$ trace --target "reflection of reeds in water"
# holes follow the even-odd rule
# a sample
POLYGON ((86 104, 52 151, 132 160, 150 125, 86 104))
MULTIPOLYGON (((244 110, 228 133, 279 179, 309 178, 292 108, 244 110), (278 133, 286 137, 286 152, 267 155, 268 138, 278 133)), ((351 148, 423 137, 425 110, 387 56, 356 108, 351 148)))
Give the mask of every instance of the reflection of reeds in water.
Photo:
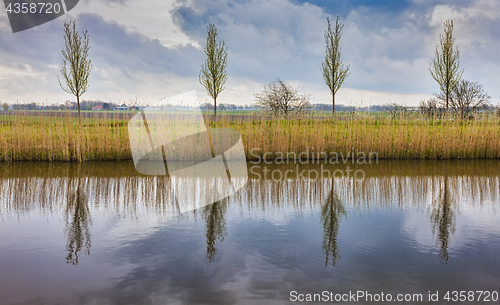
POLYGON ((233 196, 190 213, 179 215, 180 210, 176 199, 176 192, 201 192, 205 189, 213 186, 213 182, 199 178, 192 178, 193 189, 180 188, 172 185, 175 181, 168 177, 140 176, 110 177, 106 175, 77 177, 83 170, 74 170, 65 177, 34 177, 19 175, 7 171, 6 178, 0 178, 0 216, 5 217, 34 213, 41 215, 66 215, 66 232, 68 240, 68 262, 77 263, 79 253, 90 249, 90 234, 91 214, 111 214, 134 219, 145 217, 166 221, 172 217, 202 219, 206 222, 207 258, 213 260, 217 249, 217 243, 223 241, 226 234, 226 215, 231 208, 246 216, 282 217, 283 213, 292 211, 299 216, 320 211, 324 234, 323 248, 327 265, 331 254, 333 265, 338 258, 337 236, 340 220, 347 210, 354 212, 376 207, 403 209, 407 208, 429 214, 433 230, 440 248, 440 258, 446 263, 449 258, 448 248, 451 242, 456 215, 461 208, 481 208, 485 206, 496 214, 500 200, 500 177, 496 175, 483 176, 453 175, 421 175, 405 176, 392 171, 392 175, 369 176, 363 181, 345 178, 317 180, 288 179, 279 181, 250 179, 246 185, 233 196))
MULTIPOLYGON (((500 177, 462 176, 448 177, 446 185, 442 176, 415 177, 395 176, 372 178, 367 177, 364 181, 342 178, 319 180, 295 180, 291 179, 279 181, 267 180, 250 180, 240 191, 227 199, 228 203, 251 215, 269 215, 285 210, 293 210, 299 215, 309 211, 317 211, 327 199, 333 186, 338 197, 344 204, 354 209, 363 209, 373 206, 381 206, 389 208, 410 208, 425 211, 442 198, 445 184, 452 195, 457 209, 460 205, 480 206, 485 202, 499 203, 500 197, 500 177)), ((110 213, 136 218, 143 214, 151 214, 167 217, 178 214, 179 210, 175 198, 175 192, 184 192, 189 190, 173 187, 171 178, 163 176, 132 176, 123 178, 109 177, 86 177, 78 188, 87 196, 91 212, 110 213)), ((68 197, 76 192, 78 177, 49 178, 37 177, 14 178, 0 179, 0 213, 4 216, 34 212, 39 213, 61 213, 65 210, 68 197)), ((213 186, 213 183, 199 178, 193 180, 193 189, 202 191, 204 187, 213 186)), ((496 211, 497 205, 493 203, 492 208, 496 211)))

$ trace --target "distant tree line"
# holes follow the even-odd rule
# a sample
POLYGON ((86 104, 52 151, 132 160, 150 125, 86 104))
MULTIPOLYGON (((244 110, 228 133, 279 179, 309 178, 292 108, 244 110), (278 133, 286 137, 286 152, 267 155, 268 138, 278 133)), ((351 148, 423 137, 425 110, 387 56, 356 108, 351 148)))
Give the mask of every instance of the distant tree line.
MULTIPOLYGON (((31 102, 33 103, 17 103, 13 104, 3 103, 2 106, 2 110, 6 111, 11 109, 14 110, 78 110, 78 103, 70 101, 67 101, 63 104, 56 104, 46 105, 39 103, 31 102)), ((118 104, 111 102, 96 101, 90 100, 82 100, 80 103, 80 110, 92 110, 93 107, 100 106, 102 107, 102 110, 113 110, 119 106, 118 104)))
MULTIPOLYGON (((217 110, 228 111, 235 111, 254 110, 262 110, 261 106, 255 105, 246 105, 226 104, 222 103, 216 106, 217 110)), ((214 105, 210 103, 205 103, 200 105, 200 109, 205 110, 214 110, 214 105)))
MULTIPOLYGON (((420 111, 424 113, 428 111, 440 112, 444 112, 444 108, 438 99, 433 98, 421 102, 421 106, 404 106, 397 103, 392 103, 388 105, 382 105, 360 106, 335 104, 335 112, 383 112, 398 113, 404 111, 408 112, 415 111, 420 111)), ((25 104, 17 103, 16 104, 0 103, 3 111, 12 110, 77 110, 77 103, 72 101, 67 101, 63 104, 58 104, 46 105, 34 102, 25 104)), ((80 105, 82 110, 92 110, 92 107, 101 106, 103 110, 114 110, 125 105, 112 102, 108 102, 89 100, 81 100, 80 105)), ((217 105, 217 110, 226 111, 262 111, 267 109, 257 104, 245 105, 241 105, 221 103, 217 105)), ((305 111, 322 112, 332 112, 332 104, 320 103, 322 104, 310 104, 305 111)), ((499 109, 489 104, 475 109, 486 111, 496 111, 499 109)), ((214 105, 211 103, 204 103, 198 107, 203 110, 214 110, 214 105)), ((189 109, 194 107, 186 106, 166 105, 167 108, 184 108, 189 109)), ((146 106, 139 106, 130 108, 141 108, 146 106)))

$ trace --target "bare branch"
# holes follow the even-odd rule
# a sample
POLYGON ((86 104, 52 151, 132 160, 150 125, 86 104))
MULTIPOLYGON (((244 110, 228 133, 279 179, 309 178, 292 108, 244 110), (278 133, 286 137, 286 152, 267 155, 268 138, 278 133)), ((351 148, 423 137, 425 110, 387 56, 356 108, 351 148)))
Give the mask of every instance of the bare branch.
POLYGON ((264 85, 264 90, 260 93, 255 94, 256 104, 267 110, 272 111, 275 116, 287 118, 291 116, 297 116, 310 107, 309 101, 312 94, 299 94, 298 90, 287 84, 279 78, 277 78, 267 85, 264 85))
POLYGON ((450 97, 450 105, 456 113, 459 113, 461 119, 465 119, 469 117, 471 113, 472 113, 486 106, 489 106, 490 96, 478 82, 473 82, 466 80, 461 80, 454 88, 450 97))
POLYGON ((423 115, 429 119, 431 119, 437 117, 441 117, 441 116, 443 109, 441 106, 442 105, 441 101, 437 98, 431 98, 427 100, 425 100, 420 102, 419 106, 419 110, 423 115))

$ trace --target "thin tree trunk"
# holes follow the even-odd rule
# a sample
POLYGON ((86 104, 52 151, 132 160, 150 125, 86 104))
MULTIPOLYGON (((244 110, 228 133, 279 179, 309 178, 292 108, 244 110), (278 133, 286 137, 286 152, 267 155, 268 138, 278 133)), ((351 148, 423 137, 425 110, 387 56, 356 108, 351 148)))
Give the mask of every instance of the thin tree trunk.
POLYGON ((333 93, 332 96, 332 102, 333 106, 332 111, 333 117, 335 117, 335 93, 333 93))
POLYGON ((78 123, 81 124, 80 108, 79 96, 77 96, 77 100, 78 114, 78 123))
POLYGON ((446 96, 446 111, 448 114, 449 106, 449 94, 447 91, 446 96))
POLYGON ((217 107, 216 96, 214 99, 214 117, 216 117, 217 113, 217 107))

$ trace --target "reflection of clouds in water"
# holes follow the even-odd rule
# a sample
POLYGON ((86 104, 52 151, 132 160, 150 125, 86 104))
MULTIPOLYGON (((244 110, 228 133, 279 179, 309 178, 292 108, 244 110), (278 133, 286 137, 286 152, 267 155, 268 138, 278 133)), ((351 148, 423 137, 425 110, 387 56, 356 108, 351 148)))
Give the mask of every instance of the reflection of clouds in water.
POLYGON ((106 233, 100 238, 108 244, 115 244, 117 248, 124 244, 144 239, 163 227, 165 226, 165 223, 161 222, 157 219, 153 219, 146 217, 140 219, 132 222, 128 219, 115 217, 116 218, 106 219, 106 228, 105 226, 106 233))
POLYGON ((258 298, 263 300, 277 298, 282 290, 286 289, 285 285, 281 285, 286 282, 289 271, 284 267, 277 266, 258 253, 246 254, 242 254, 242 265, 240 269, 231 276, 230 281, 226 281, 220 288, 232 291, 237 291, 240 298, 258 298))
MULTIPOLYGON (((457 215, 455 232, 453 233, 449 247, 449 251, 451 255, 463 249, 473 245, 479 241, 486 241, 494 239, 500 240, 500 222, 499 215, 483 208, 477 208, 472 211, 469 209, 462 211, 457 215)), ((409 237, 413 242, 409 244, 419 252, 430 252, 439 251, 439 245, 436 244, 436 237, 429 228, 431 226, 428 215, 419 213, 407 213, 402 224, 401 229, 402 233, 409 237)))
POLYGON ((420 252, 428 253, 433 251, 436 246, 436 241, 435 237, 430 229, 429 219, 428 215, 420 213, 407 213, 402 223, 401 228, 402 233, 406 235, 409 239, 413 241, 409 243, 415 249, 420 252))

